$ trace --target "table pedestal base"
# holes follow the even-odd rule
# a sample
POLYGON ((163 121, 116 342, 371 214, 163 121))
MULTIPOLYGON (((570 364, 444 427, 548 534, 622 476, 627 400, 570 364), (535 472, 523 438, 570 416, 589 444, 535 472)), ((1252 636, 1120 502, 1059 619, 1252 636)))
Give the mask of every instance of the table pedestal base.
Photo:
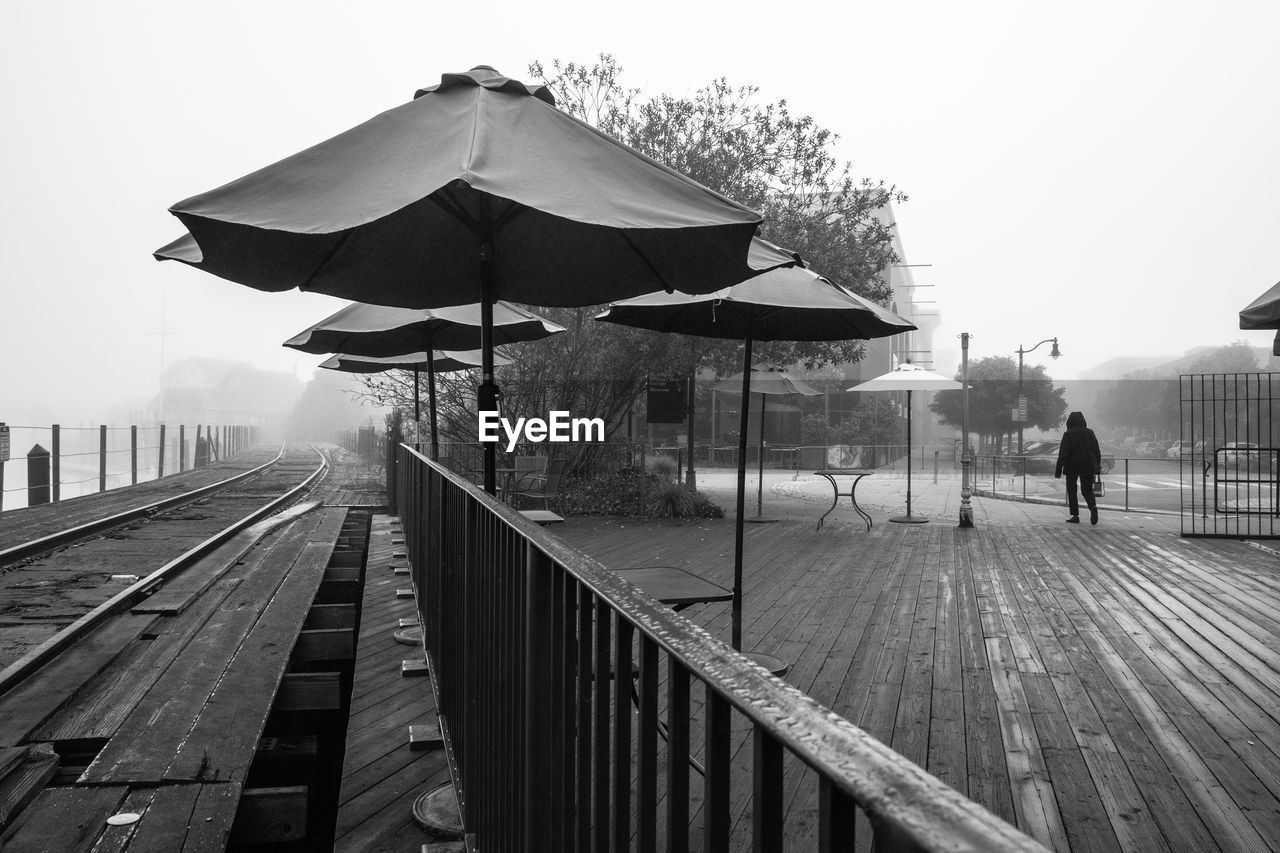
POLYGON ((893 517, 889 519, 890 522, 895 523, 913 524, 928 523, 929 519, 925 517, 916 515, 907 515, 905 516, 893 517))

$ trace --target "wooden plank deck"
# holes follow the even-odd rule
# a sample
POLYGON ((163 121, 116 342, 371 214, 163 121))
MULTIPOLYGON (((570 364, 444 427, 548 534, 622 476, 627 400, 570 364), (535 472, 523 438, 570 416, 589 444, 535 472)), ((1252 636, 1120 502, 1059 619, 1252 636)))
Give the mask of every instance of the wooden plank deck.
POLYGON ((433 695, 427 677, 403 677, 400 671, 403 660, 422 656, 421 647, 403 644, 393 639, 400 620, 416 617, 413 600, 396 598, 396 587, 408 586, 408 579, 393 574, 393 564, 406 564, 407 560, 391 558, 394 553, 403 552, 403 545, 392 545, 401 535, 392 533, 390 517, 375 514, 370 539, 346 743, 334 849, 343 853, 390 850, 415 850, 433 838, 416 824, 411 810, 417 797, 450 781, 444 750, 410 750, 408 726, 431 724, 435 720, 433 695))
POLYGON ((96 755, 84 770, 45 788, 0 836, 0 849, 70 851, 96 849, 143 850, 222 849, 230 835, 246 777, 292 649, 339 536, 345 509, 320 509, 273 533, 220 578, 198 602, 173 616, 123 614, 107 622, 102 631, 114 630, 133 642, 102 645, 103 661, 95 661, 78 645, 73 651, 83 671, 67 674, 66 683, 77 690, 71 702, 51 702, 23 695, 25 684, 0 699, 5 744, 31 739, 69 744, 97 742, 96 755), (117 811, 141 812, 143 819, 126 827, 106 827, 104 818, 117 811))
MULTIPOLYGON (((744 648, 781 656, 793 664, 784 679, 851 720, 971 798, 1056 850, 1267 850, 1280 848, 1280 554, 1237 541, 1184 539, 1160 526, 1113 524, 1093 528, 1062 525, 1055 511, 1051 522, 960 529, 945 520, 925 525, 878 524, 870 533, 844 521, 815 532, 807 520, 748 527, 746 538, 744 648)), ((732 521, 688 523, 573 519, 556 533, 609 566, 673 565, 731 586, 732 521)), ((816 788, 798 768, 788 768, 788 849, 811 849, 816 788)), ((750 838, 750 746, 743 728, 735 729, 735 846, 750 838)), ((729 638, 729 605, 707 605, 684 612, 716 636, 729 638)), ((691 806, 694 849, 700 844, 700 801, 691 806)))

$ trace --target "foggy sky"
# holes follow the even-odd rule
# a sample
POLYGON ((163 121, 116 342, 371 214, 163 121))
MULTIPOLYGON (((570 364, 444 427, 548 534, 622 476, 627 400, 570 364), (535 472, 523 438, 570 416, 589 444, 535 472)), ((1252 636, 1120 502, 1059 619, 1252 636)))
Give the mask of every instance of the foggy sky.
POLYGON ((227 2, 212 4, 74 1, 7 6, 0 41, 4 134, 0 136, 0 419, 95 419, 108 406, 153 394, 163 360, 197 355, 238 359, 308 377, 320 358, 282 349, 279 343, 344 303, 317 295, 261 293, 176 264, 153 262, 151 252, 183 231, 166 207, 316 143, 401 102, 445 73, 485 63, 521 80, 531 59, 592 61, 601 50, 616 54, 630 86, 685 95, 718 76, 761 87, 760 100, 780 99, 842 135, 838 150, 862 176, 890 181, 911 196, 896 209, 908 260, 942 313, 934 364, 944 374, 955 367, 960 331, 972 332, 971 358, 1005 354, 1057 335, 1065 357, 1056 362, 1035 356, 1056 378, 1069 378, 1119 354, 1179 355, 1190 347, 1242 340, 1265 347, 1272 333, 1239 331, 1237 312, 1280 278, 1280 112, 1276 92, 1280 6, 1273 3, 883 3, 851 5, 833 17, 831 3, 701 5, 665 2, 623 6, 625 17, 595 3, 474 5, 425 3, 227 2))

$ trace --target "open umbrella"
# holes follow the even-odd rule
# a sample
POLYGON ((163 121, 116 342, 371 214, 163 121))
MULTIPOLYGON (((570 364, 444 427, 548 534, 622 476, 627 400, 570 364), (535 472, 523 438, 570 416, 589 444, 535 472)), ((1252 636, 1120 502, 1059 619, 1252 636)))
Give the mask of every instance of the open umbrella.
MULTIPOLYGON (((822 341, 879 338, 917 328, 891 311, 849 292, 799 265, 773 269, 711 294, 653 293, 612 304, 595 319, 646 329, 744 341, 742 400, 750 400, 752 342, 756 340, 822 341)), ((736 504, 734 592, 732 620, 732 642, 734 649, 741 649, 742 611, 742 578, 747 406, 743 405, 740 422, 736 504)))
MULTIPOLYGON (((438 433, 434 374, 470 369, 481 365, 482 356, 479 350, 463 351, 427 351, 396 356, 377 357, 338 353, 321 363, 318 367, 346 372, 366 374, 383 372, 394 369, 413 370, 414 386, 415 429, 420 425, 420 406, 419 373, 425 371, 428 375, 432 454, 432 459, 438 459, 438 433)), ((494 354, 494 366, 502 366, 512 363, 509 358, 494 354)))
MULTIPOLYGON (((482 344, 482 305, 475 304, 429 309, 409 309, 354 302, 288 340, 283 345, 311 353, 340 353, 367 356, 398 356, 405 353, 424 352, 429 363, 434 350, 459 350, 480 348, 482 344)), ((514 305, 500 301, 492 306, 492 342, 502 344, 537 340, 565 331, 563 327, 514 305)), ((427 365, 431 420, 431 447, 433 460, 438 458, 438 443, 434 373, 447 371, 427 365)), ((419 372, 415 369, 415 408, 419 372)))
MULTIPOLYGON (((481 345, 481 305, 477 303, 428 309, 410 309, 360 303, 353 303, 284 342, 284 346, 315 354, 332 353, 379 357, 434 350, 479 350, 481 345)), ((493 306, 493 345, 539 340, 566 330, 562 326, 505 301, 498 301, 493 306)))
MULTIPOLYGON (((764 465, 766 395, 791 395, 796 394, 808 396, 821 395, 823 392, 783 371, 773 368, 752 367, 751 387, 753 392, 760 395, 760 442, 758 456, 758 493, 756 522, 769 521, 762 516, 763 471, 764 465)), ((740 394, 743 375, 739 372, 714 386, 714 390, 731 394, 740 394)), ((743 405, 744 409, 748 402, 744 397, 743 405)))
MULTIPOLYGON (((484 362, 478 402, 481 411, 496 409, 490 308, 499 297, 536 305, 585 306, 661 289, 700 293, 731 285, 754 273, 747 263, 749 243, 761 216, 557 110, 546 86, 527 86, 482 65, 464 73, 443 75, 439 84, 420 90, 412 101, 387 111, 335 137, 220 187, 171 206, 198 246, 198 268, 257 289, 281 291, 296 287, 371 303, 418 308, 481 302, 484 362)), ((494 490, 494 447, 486 444, 484 487, 494 490)), ((168 245, 156 257, 192 263, 191 254, 168 245)))
POLYGON ((888 373, 846 389, 848 391, 895 391, 906 390, 907 396, 907 487, 905 516, 893 517, 889 521, 899 523, 925 523, 928 518, 911 513, 911 404, 913 391, 957 390, 963 387, 961 383, 936 373, 920 368, 909 362, 904 362, 888 373))

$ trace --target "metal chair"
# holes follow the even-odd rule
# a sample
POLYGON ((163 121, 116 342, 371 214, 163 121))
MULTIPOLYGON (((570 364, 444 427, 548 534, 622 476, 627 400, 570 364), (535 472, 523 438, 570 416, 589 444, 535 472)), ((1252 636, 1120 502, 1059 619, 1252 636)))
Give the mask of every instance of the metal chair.
POLYGON ((513 505, 516 497, 542 501, 542 509, 550 509, 548 502, 549 498, 555 498, 561 511, 562 505, 560 491, 560 481, 567 464, 565 459, 552 460, 545 471, 533 471, 520 476, 513 484, 510 495, 513 505))

